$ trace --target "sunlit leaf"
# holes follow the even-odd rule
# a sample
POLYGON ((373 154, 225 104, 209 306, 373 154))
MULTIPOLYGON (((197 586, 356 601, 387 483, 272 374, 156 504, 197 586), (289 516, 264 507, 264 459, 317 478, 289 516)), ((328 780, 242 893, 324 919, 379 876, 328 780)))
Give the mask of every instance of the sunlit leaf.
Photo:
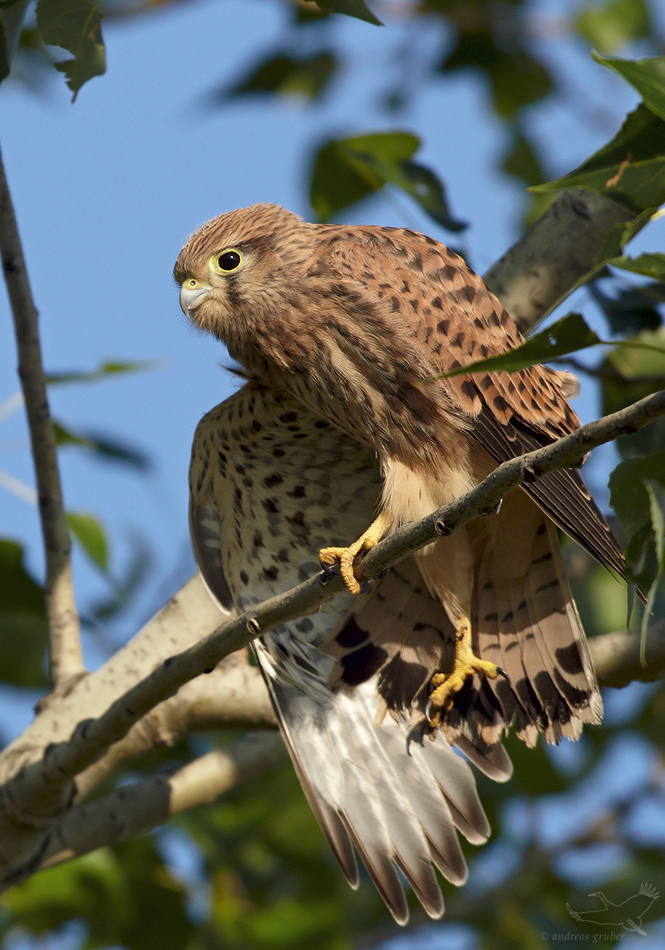
POLYGON ((74 383, 83 383, 96 382, 109 376, 128 373, 139 372, 155 369, 161 364, 157 361, 106 361, 100 365, 98 369, 90 371, 57 372, 48 374, 45 380, 51 385, 74 383))
POLYGON ((72 91, 74 100, 82 86, 88 80, 105 72, 106 66, 104 45, 101 32, 101 0, 39 0, 37 7, 37 26, 45 44, 60 47, 71 53, 73 58, 56 64, 56 68, 65 74, 67 84, 72 91))
POLYGON ((573 28, 588 41, 591 46, 603 53, 611 53, 632 41, 649 36, 651 28, 648 8, 645 0, 607 0, 603 4, 585 5, 573 20, 573 28))
POLYGON ((628 82, 639 92, 648 108, 663 120, 665 120, 665 56, 636 60, 610 59, 594 54, 594 59, 599 63, 613 70, 628 82))
POLYGON ((557 191, 568 188, 584 187, 624 201, 636 212, 646 211, 650 213, 665 201, 665 122, 641 103, 636 110, 629 114, 615 137, 574 171, 555 181, 530 187, 535 192, 557 191))
POLYGON ((590 329, 580 314, 572 313, 560 319, 544 330, 532 336, 523 344, 503 354, 478 361, 455 369, 436 378, 447 378, 468 373, 498 371, 512 372, 584 349, 602 342, 596 333, 590 329))
POLYGON ((626 256, 610 259, 608 262, 611 266, 635 273, 651 277, 657 280, 665 282, 665 254, 656 252, 642 254, 636 258, 631 258, 626 256))
POLYGON ((108 569, 108 547, 104 530, 98 519, 88 513, 69 511, 66 515, 67 522, 72 533, 76 539, 81 545, 91 560, 105 573, 108 569))

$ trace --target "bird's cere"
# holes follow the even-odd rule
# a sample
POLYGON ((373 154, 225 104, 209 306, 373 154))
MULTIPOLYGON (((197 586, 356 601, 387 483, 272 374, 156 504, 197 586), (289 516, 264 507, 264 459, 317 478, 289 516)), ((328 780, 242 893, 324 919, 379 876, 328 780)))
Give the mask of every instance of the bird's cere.
POLYGON ((189 316, 191 311, 200 306, 213 288, 210 284, 205 284, 192 278, 186 280, 182 283, 179 298, 181 308, 185 316, 189 316))

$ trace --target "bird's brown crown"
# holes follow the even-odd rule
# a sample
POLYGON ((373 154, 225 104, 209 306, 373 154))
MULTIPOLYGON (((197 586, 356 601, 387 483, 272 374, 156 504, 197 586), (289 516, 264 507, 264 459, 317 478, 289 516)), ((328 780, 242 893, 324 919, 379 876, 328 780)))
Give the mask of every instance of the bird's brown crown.
POLYGON ((196 277, 214 254, 231 247, 242 248, 251 247, 264 252, 282 245, 291 233, 306 227, 298 216, 276 204, 262 203, 229 212, 209 221, 190 237, 180 253, 174 268, 174 278, 179 285, 189 276, 196 277))

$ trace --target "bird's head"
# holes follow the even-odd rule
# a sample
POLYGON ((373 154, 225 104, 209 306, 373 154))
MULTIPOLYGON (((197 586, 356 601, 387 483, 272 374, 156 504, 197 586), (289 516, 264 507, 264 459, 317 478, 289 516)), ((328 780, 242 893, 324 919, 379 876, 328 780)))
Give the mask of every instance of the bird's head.
POLYGON ((279 311, 277 303, 304 272, 308 256, 309 225, 278 205, 258 204, 225 214, 207 223, 187 241, 174 266, 174 277, 180 288, 180 305, 185 315, 201 328, 212 333, 234 349, 243 349, 243 342, 252 332, 252 324, 260 322, 265 315, 279 311))

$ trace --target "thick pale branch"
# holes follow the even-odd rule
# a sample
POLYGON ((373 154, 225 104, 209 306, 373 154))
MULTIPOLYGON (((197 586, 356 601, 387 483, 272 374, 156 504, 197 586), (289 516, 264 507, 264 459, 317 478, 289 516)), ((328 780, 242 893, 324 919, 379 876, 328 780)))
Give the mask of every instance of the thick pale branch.
MULTIPOLYGON (((231 743, 224 748, 202 756, 170 775, 159 775, 121 787, 109 795, 71 809, 50 836, 42 858, 42 867, 68 860, 95 849, 153 829, 164 824, 175 815, 198 805, 211 804, 224 793, 273 769, 288 758, 280 734, 273 733, 253 733, 231 743)), ((31 868, 16 869, 13 884, 31 873, 31 868)))
POLYGON ((592 269, 604 238, 613 225, 626 223, 635 217, 628 209, 607 197, 585 189, 571 189, 561 193, 537 221, 529 228, 520 241, 509 249, 484 276, 486 283, 499 298, 515 320, 520 330, 525 332, 582 277, 592 269))
MULTIPOLYGON (((156 705, 173 695, 186 682, 203 672, 211 672, 223 657, 246 645, 260 633, 267 631, 277 624, 312 612, 342 588, 341 578, 337 575, 328 577, 322 572, 292 590, 272 598, 242 616, 228 621, 199 643, 165 661, 150 675, 117 700, 98 719, 80 723, 69 742, 58 743, 47 750, 42 761, 26 768, 6 786, 5 792, 13 802, 22 802, 22 808, 39 814, 44 807, 50 811, 68 783, 97 760, 111 744, 125 736, 136 722, 156 705)), ((548 472, 575 465, 593 448, 637 429, 665 413, 665 391, 661 391, 609 416, 591 423, 547 447, 502 464, 474 490, 415 524, 404 527, 370 551, 362 563, 363 574, 375 578, 403 558, 442 534, 448 534, 479 515, 491 513, 506 493, 528 480, 534 480, 548 472)))
POLYGON ((224 659, 211 674, 197 678, 185 684, 174 697, 158 705, 132 727, 126 736, 110 747, 109 752, 76 778, 77 798, 83 798, 112 772, 127 762, 160 747, 171 746, 193 731, 224 728, 276 728, 277 722, 262 676, 258 668, 249 664, 247 650, 242 650, 224 659))
POLYGON ((590 640, 590 648, 599 682, 603 685, 619 688, 624 687, 635 680, 648 682, 661 678, 665 671, 665 621, 661 621, 650 626, 647 633, 646 652, 647 667, 642 666, 640 660, 640 645, 641 639, 639 631, 620 631, 595 637, 590 640))
POLYGON ((49 625, 51 673, 54 687, 63 689, 84 672, 78 617, 74 597, 70 552, 71 542, 64 511, 54 432, 49 411, 38 327, 38 315, 32 296, 10 193, 2 160, 0 155, 0 248, 4 273, 14 320, 19 362, 19 373, 26 406, 38 491, 40 513, 46 560, 45 600, 49 625))

